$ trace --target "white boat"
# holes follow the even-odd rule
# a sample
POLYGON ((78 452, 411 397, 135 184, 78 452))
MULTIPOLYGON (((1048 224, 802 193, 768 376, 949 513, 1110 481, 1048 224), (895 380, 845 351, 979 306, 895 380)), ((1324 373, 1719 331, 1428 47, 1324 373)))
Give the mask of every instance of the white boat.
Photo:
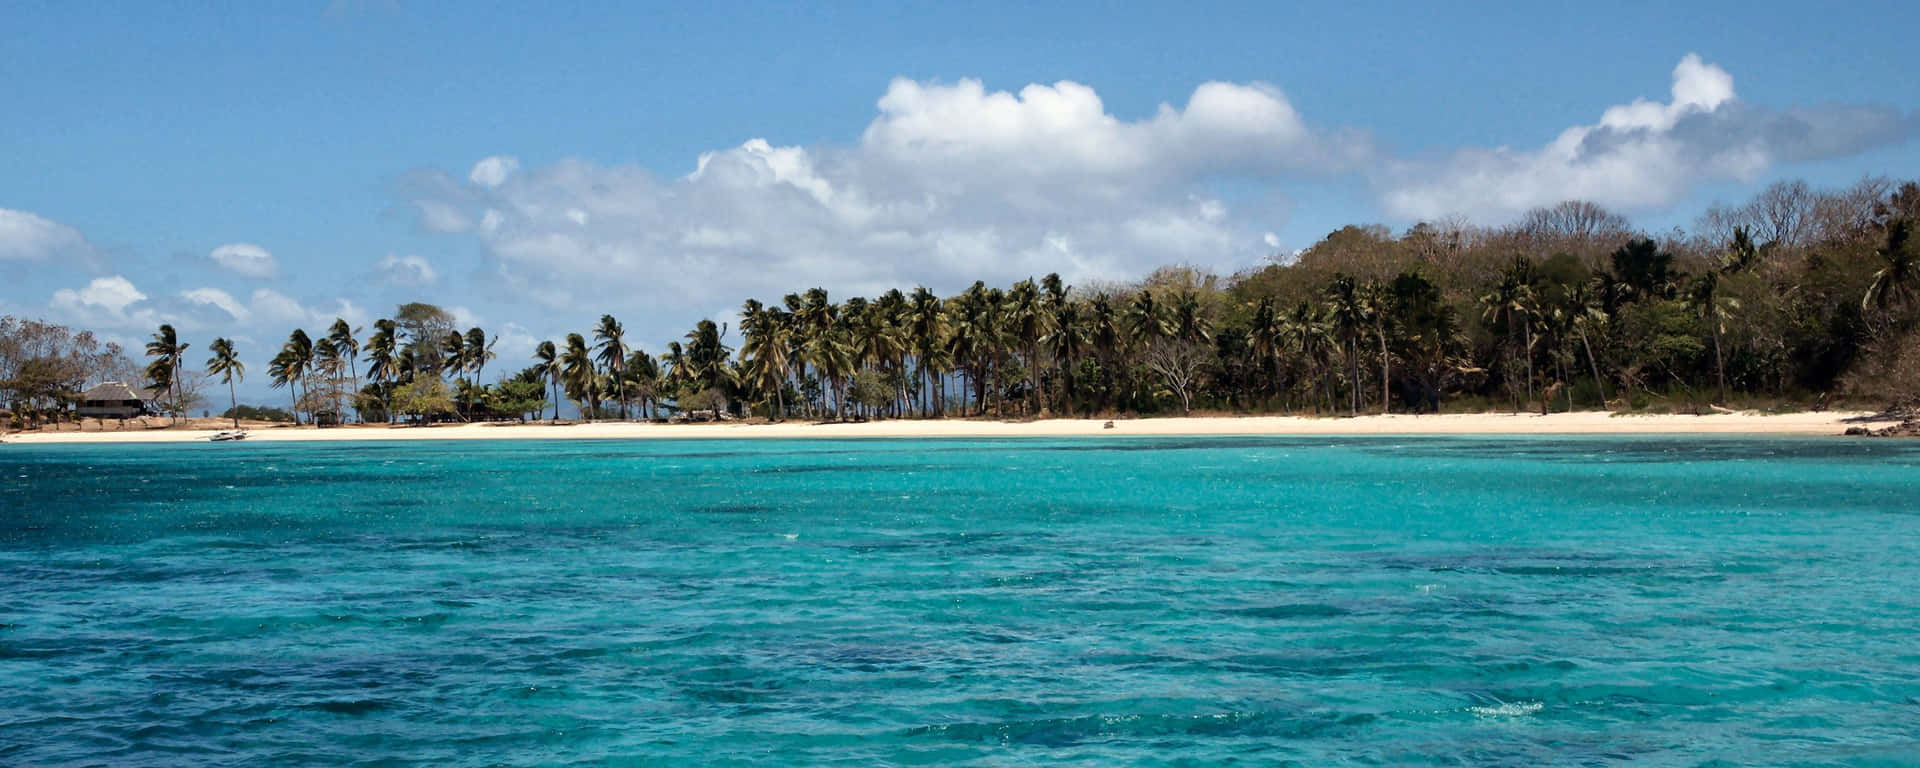
POLYGON ((247 439, 247 433, 243 430, 228 430, 215 433, 208 439, 214 442, 235 441, 247 439))

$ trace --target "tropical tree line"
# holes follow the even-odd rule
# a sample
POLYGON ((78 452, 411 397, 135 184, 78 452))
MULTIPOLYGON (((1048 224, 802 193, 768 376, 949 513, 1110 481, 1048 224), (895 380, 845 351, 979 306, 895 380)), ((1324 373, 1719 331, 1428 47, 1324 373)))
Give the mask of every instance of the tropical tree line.
MULTIPOLYGON (((623 323, 605 314, 591 330, 537 343, 524 365, 499 374, 497 339, 478 327, 458 330, 450 313, 427 303, 406 304, 365 330, 338 319, 320 335, 293 330, 266 371, 302 421, 560 419, 564 402, 587 420, 754 416, 819 420, 954 416, 1016 418, 1209 411, 1300 413, 1433 412, 1445 407, 1529 410, 1699 408, 1757 402, 1821 403, 1830 395, 1909 399, 1920 382, 1920 251, 1911 234, 1920 216, 1920 186, 1869 178, 1849 189, 1818 191, 1796 182, 1773 185, 1744 205, 1713 207, 1690 232, 1644 233, 1600 206, 1576 201, 1536 210, 1509 227, 1479 228, 1460 222, 1424 222, 1397 234, 1381 226, 1346 226, 1299 253, 1229 277, 1169 266, 1132 283, 1068 286, 1057 274, 941 295, 923 286, 837 300, 821 287, 742 304, 736 329, 705 319, 654 355, 630 344, 623 323)), ((179 391, 189 346, 163 325, 148 346, 147 385, 156 392, 179 391)), ((231 339, 211 341, 206 371, 230 390, 246 375, 231 339)), ((0 373, 22 370, 0 347, 0 373)))

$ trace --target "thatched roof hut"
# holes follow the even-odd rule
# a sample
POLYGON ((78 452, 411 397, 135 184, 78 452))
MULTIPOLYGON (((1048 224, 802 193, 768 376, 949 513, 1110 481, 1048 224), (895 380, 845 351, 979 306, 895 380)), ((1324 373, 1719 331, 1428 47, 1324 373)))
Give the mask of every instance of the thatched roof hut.
POLYGON ((123 382, 109 381, 94 386, 81 394, 77 414, 80 418, 115 418, 120 419, 135 418, 146 413, 146 398, 144 393, 123 382))

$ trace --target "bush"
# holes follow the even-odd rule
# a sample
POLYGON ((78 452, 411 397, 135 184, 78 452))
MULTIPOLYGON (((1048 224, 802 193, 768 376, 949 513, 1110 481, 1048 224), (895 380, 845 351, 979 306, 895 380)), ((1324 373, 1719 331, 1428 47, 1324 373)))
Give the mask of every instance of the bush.
POLYGON ((256 406, 241 404, 227 410, 221 414, 221 418, 276 422, 293 422, 293 417, 289 412, 277 408, 262 406, 256 406))

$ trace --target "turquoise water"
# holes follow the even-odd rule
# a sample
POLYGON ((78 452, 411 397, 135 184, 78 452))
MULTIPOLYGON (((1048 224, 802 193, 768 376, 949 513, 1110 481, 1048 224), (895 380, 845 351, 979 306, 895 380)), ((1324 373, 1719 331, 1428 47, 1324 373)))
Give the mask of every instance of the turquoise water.
POLYGON ((1899 765, 1920 759, 1920 444, 1887 441, 1614 438, 1142 439, 1040 441, 712 441, 0 447, 0 765, 529 765, 777 764, 1166 765, 1899 765))

